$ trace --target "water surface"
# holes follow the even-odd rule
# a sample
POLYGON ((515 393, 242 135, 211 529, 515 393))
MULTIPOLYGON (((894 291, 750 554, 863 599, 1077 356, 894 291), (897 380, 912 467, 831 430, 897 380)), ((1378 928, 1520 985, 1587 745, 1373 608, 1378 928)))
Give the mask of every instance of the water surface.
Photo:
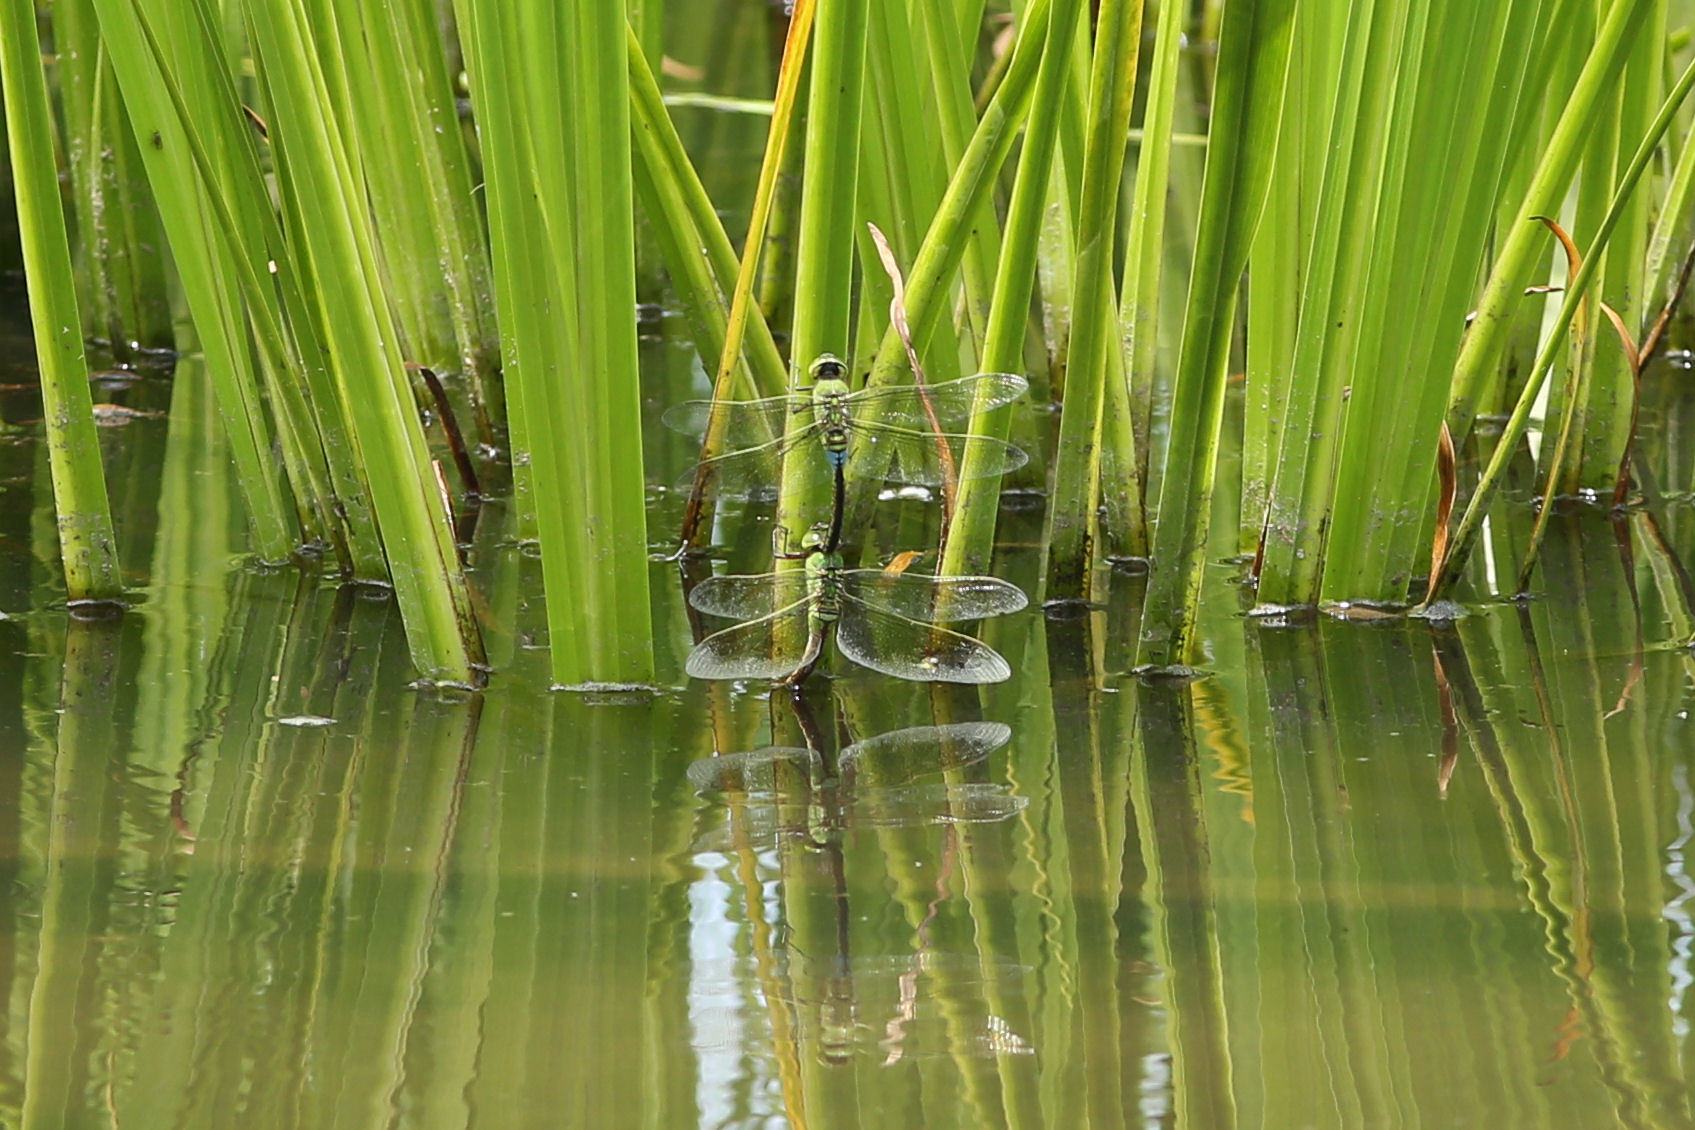
MULTIPOLYGON (((1537 600, 1521 605, 1477 599, 1455 624, 1334 621, 1284 627, 1244 619, 1224 562, 1209 595, 1207 680, 1146 686, 1127 674, 1139 581, 1115 576, 1110 605, 1080 618, 1046 619, 1038 608, 985 626, 1018 675, 1004 686, 930 690, 840 669, 797 703, 759 688, 684 683, 678 671, 690 636, 673 567, 653 566, 664 688, 650 695, 549 691, 537 569, 500 503, 484 511, 472 550, 500 671, 486 694, 461 698, 413 688, 400 626, 385 594, 250 566, 203 372, 192 362, 112 396, 158 410, 109 438, 137 607, 122 620, 81 621, 56 606, 40 453, 25 426, 0 445, 0 537, 19 568, 0 587, 0 825, 3 1022, 0 1122, 43 1127, 1031 1127, 1690 1126, 1691 837, 1695 832, 1689 607, 1675 556, 1695 534, 1682 502, 1614 525, 1592 508, 1553 522, 1537 600), (960 757, 913 728, 983 722, 1005 724, 960 757), (742 758, 732 773, 706 759, 772 747, 815 752, 742 758)), ((1038 513, 1010 510, 999 572, 1031 588, 1038 513)), ((1671 479, 1670 407, 1655 417, 1662 480, 1671 479)), ((656 367, 681 348, 662 334, 647 344, 656 367)))

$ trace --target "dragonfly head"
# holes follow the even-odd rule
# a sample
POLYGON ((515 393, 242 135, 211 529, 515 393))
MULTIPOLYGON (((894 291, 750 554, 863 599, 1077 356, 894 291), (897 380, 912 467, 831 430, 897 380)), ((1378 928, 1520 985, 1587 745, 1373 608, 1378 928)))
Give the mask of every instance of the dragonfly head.
POLYGON ((802 537, 802 547, 809 551, 819 550, 827 545, 830 529, 830 523, 814 523, 802 537))
POLYGON ((836 355, 827 352, 821 354, 814 360, 809 368, 809 377, 814 384, 821 380, 845 380, 847 376, 847 367, 836 355))

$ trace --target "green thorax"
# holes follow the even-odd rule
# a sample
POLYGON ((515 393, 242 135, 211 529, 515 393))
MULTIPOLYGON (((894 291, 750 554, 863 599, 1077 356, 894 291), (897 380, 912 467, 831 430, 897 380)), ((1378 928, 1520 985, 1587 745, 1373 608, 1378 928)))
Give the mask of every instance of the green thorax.
POLYGON ((840 615, 842 585, 840 575, 843 565, 841 554, 816 551, 807 558, 806 567, 809 597, 811 601, 810 616, 821 622, 833 622, 840 615))
POLYGON ((850 389, 846 381, 838 378, 819 378, 812 387, 812 403, 814 420, 820 430, 820 438, 826 450, 833 453, 845 452, 847 443, 847 431, 850 415, 848 400, 850 389))

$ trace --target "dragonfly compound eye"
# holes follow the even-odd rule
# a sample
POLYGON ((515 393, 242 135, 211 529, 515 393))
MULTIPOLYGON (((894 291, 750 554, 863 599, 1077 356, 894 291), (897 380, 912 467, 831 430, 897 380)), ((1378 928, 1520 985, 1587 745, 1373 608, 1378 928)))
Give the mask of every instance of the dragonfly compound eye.
POLYGON ((830 353, 823 353, 812 364, 809 371, 811 378, 815 382, 820 379, 842 379, 846 373, 846 368, 843 362, 836 356, 830 353))

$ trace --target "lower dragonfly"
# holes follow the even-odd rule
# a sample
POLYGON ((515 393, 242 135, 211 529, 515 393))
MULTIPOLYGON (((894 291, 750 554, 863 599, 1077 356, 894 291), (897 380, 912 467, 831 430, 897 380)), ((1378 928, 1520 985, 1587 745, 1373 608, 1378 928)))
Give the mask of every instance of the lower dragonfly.
POLYGON ((832 629, 838 651, 853 662, 883 674, 914 681, 984 684, 1006 681, 1012 671, 1004 658, 980 641, 937 625, 943 622, 967 621, 1019 611, 1028 601, 1021 589, 998 578, 982 576, 942 577, 845 568, 840 554, 823 549, 825 534, 816 527, 806 537, 808 552, 804 571, 709 577, 690 592, 689 604, 706 614, 745 621, 705 638, 688 654, 686 672, 701 679, 769 679, 789 686, 804 681, 818 661, 832 629))

